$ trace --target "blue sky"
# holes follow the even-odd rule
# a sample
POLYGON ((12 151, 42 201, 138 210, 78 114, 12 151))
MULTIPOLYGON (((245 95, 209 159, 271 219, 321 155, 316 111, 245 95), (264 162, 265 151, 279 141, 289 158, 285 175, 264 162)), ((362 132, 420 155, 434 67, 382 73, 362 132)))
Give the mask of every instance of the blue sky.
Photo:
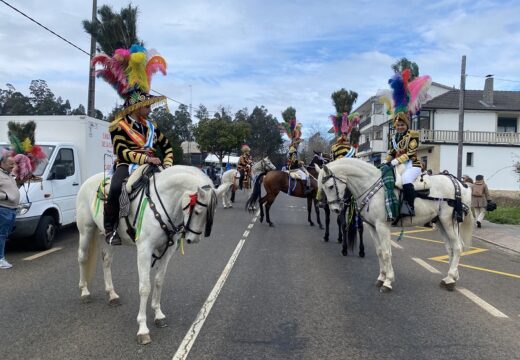
MULTIPOLYGON (((280 120, 282 110, 289 106, 296 108, 298 120, 303 123, 305 134, 330 127, 328 115, 334 112, 330 97, 331 93, 343 87, 359 93, 358 105, 386 85, 391 73, 390 65, 403 56, 419 64, 421 74, 429 74, 434 81, 450 86, 459 86, 461 55, 467 55, 467 75, 467 89, 483 89, 485 74, 495 74, 495 88, 501 90, 520 90, 520 82, 504 81, 498 79, 520 80, 520 1, 330 1, 271 1, 232 0, 210 1, 197 0, 181 1, 147 0, 133 3, 139 7, 138 33, 147 47, 156 49, 167 59, 169 70, 167 77, 156 76, 151 84, 153 88, 183 103, 202 104, 212 110, 224 105, 234 112, 246 107, 251 111, 255 105, 263 105, 280 120)), ((10 83, 27 95, 31 79, 45 79, 55 94, 70 100, 73 107, 87 102, 88 57, 7 7, 0 3, 0 40, 3 44, 0 59, 0 88, 10 83)), ((81 20, 90 18, 91 6, 88 1, 70 0, 7 0, 13 5, 85 50, 89 49, 89 38, 82 29, 81 20)), ((97 80, 96 106, 106 114, 120 100, 109 86, 97 80)), ((117 10, 129 3, 119 0, 108 2, 98 1, 98 6, 107 3, 117 10)), ((172 102, 169 109, 175 109, 178 104, 172 102)))

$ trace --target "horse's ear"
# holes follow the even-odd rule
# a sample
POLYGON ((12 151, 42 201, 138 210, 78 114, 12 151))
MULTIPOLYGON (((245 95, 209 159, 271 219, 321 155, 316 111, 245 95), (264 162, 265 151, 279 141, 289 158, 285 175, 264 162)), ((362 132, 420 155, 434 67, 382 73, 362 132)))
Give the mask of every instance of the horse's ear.
POLYGON ((327 165, 323 165, 323 170, 325 175, 328 176, 331 174, 329 168, 328 169, 327 165))
POLYGON ((314 165, 317 172, 319 173, 321 169, 317 163, 314 164, 314 165))

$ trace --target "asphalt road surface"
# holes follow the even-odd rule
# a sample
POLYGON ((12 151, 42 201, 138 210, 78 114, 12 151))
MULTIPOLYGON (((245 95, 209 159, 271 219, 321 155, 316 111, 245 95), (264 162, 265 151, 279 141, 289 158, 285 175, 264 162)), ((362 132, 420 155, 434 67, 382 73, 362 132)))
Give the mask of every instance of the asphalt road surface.
MULTIPOLYGON (((153 342, 145 347, 136 343, 138 304, 139 300, 135 248, 131 246, 117 247, 113 267, 114 286, 123 301, 120 307, 107 306, 99 260, 96 281, 90 289, 94 300, 86 305, 79 301, 77 253, 78 234, 73 226, 62 231, 52 252, 43 255, 12 244, 8 247, 7 257, 14 265, 13 269, 0 271, 0 359, 173 359, 301 359, 520 359, 520 256, 475 240, 472 249, 461 259, 460 278, 454 293, 441 289, 438 284, 447 271, 446 252, 438 232, 420 227, 406 229, 402 240, 393 244, 393 258, 396 280, 393 293, 381 294, 374 284, 378 274, 378 262, 369 233, 365 233, 366 258, 360 258, 357 253, 344 257, 336 238, 336 228, 331 226, 331 242, 323 242, 323 231, 308 225, 304 200, 279 195, 271 210, 272 227, 259 223, 255 215, 244 211, 245 195, 238 193, 234 209, 223 209, 219 203, 212 235, 197 244, 186 246, 184 256, 177 252, 170 262, 162 296, 162 308, 167 317, 168 328, 156 328, 153 324, 153 312, 148 310, 148 324, 153 342)), ((394 241, 401 229, 395 229, 394 241)))

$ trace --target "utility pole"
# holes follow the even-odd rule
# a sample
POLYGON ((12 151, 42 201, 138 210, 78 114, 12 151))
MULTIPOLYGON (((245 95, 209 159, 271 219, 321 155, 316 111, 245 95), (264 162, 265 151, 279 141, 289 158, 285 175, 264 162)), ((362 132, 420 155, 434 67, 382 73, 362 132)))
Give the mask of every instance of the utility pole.
POLYGON ((190 120, 189 135, 188 146, 189 160, 189 164, 192 165, 192 159, 190 150, 192 138, 192 86, 190 83, 189 87, 190 91, 190 103, 189 108, 190 120))
MULTIPOLYGON (((96 38, 91 35, 90 57, 89 66, 89 85, 88 90, 87 113, 88 116, 95 117, 95 76, 94 67, 92 64, 92 60, 94 56, 96 49, 96 38)), ((93 0, 92 15, 92 22, 93 24, 96 20, 97 4, 97 0, 93 0)))
POLYGON ((465 95, 466 61, 466 56, 464 55, 462 56, 461 71, 461 77, 459 95, 459 116, 458 139, 458 146, 457 169, 457 178, 461 180, 462 174, 463 151, 464 129, 464 99, 465 95))

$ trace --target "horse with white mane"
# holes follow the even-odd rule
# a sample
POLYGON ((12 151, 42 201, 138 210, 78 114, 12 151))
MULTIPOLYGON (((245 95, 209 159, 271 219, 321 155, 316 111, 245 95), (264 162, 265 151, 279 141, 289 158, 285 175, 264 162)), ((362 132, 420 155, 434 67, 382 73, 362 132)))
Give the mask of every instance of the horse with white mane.
MULTIPOLYGON (((219 186, 220 198, 221 196, 224 208, 231 208, 234 200, 234 196, 236 189, 236 185, 238 182, 238 171, 235 169, 230 169, 225 172, 222 176, 221 183, 219 186)), ((261 160, 253 164, 251 170, 252 174, 251 178, 253 178, 260 173, 269 171, 277 169, 267 156, 266 157, 261 160)), ((247 197, 249 197, 252 191, 252 187, 250 186, 247 188, 243 188, 246 192, 247 197)))
MULTIPOLYGON (((127 223, 121 218, 118 228, 118 232, 124 244, 135 244, 137 252, 137 260, 139 279, 140 306, 137 320, 139 325, 137 340, 139 344, 146 344, 151 342, 146 319, 146 306, 151 289, 150 274, 153 256, 160 258, 154 280, 151 306, 155 312, 155 323, 158 328, 167 326, 160 302, 163 281, 169 261, 174 253, 174 245, 184 238, 188 243, 198 242, 203 232, 205 237, 210 236, 217 199, 211 180, 200 170, 192 167, 177 165, 151 175, 136 197, 130 194, 129 219, 138 225, 135 240, 129 235, 127 223)), ((95 271, 99 244, 99 237, 103 232, 103 206, 99 206, 98 194, 103 177, 102 173, 91 177, 82 185, 77 198, 77 224, 80 235, 78 253, 80 276, 79 285, 81 292, 81 299, 86 302, 90 301, 90 293, 88 288, 92 282, 95 271)), ((101 240, 105 289, 110 305, 119 305, 119 295, 115 292, 112 280, 111 267, 114 247, 101 240)), ((130 177, 128 184, 139 180, 143 167, 139 167, 130 177)))
MULTIPOLYGON (((391 260, 391 222, 387 220, 385 205, 385 196, 383 187, 377 186, 381 180, 381 171, 374 166, 359 159, 351 158, 343 158, 324 166, 319 173, 318 184, 327 197, 331 209, 336 212, 340 211, 344 192, 347 187, 356 198, 360 213, 374 240, 380 267, 380 271, 376 284, 382 292, 391 291, 394 280, 394 272, 391 260)), ((449 257, 449 270, 447 276, 441 280, 441 286, 452 292, 459 277, 458 266, 462 250, 470 247, 473 227, 473 215, 468 211, 459 225, 455 215, 453 204, 456 194, 455 185, 448 176, 441 175, 429 176, 430 188, 429 199, 415 198, 415 216, 402 218, 402 226, 412 226, 424 224, 432 220, 437 220, 437 229, 444 238, 449 257)), ((471 190, 463 187, 459 182, 461 205, 468 210, 471 204, 471 190)), ((402 170, 402 166, 398 166, 397 171, 402 170)), ((398 178, 395 184, 400 184, 398 178)))

